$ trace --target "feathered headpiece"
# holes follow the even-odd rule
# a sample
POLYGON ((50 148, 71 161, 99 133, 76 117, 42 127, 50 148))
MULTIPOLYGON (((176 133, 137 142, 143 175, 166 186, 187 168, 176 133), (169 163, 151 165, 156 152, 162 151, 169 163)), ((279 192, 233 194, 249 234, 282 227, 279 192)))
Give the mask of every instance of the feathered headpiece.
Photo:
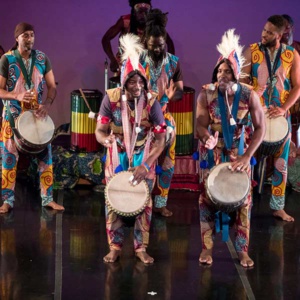
POLYGON ((236 80, 237 80, 244 75, 241 72, 242 69, 246 60, 242 54, 243 49, 244 47, 239 44, 239 40, 240 38, 238 35, 234 34, 235 29, 228 29, 230 30, 226 31, 222 37, 221 43, 217 45, 217 49, 218 51, 221 55, 217 62, 213 75, 213 81, 216 81, 216 76, 217 70, 220 64, 226 59, 230 61, 232 70, 233 70, 234 76, 236 80))
POLYGON ((130 34, 123 35, 120 39, 120 46, 122 50, 122 54, 121 58, 122 62, 121 74, 120 78, 122 87, 124 87, 128 79, 136 74, 138 74, 144 79, 145 83, 145 88, 147 88, 147 80, 145 70, 139 61, 139 57, 141 53, 144 49, 143 45, 140 42, 140 38, 136 35, 129 33, 130 34))

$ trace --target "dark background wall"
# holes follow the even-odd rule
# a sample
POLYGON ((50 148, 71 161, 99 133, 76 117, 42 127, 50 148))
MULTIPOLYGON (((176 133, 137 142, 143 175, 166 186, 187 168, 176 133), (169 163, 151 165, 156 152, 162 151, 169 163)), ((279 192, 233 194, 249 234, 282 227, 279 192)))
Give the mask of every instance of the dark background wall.
MULTIPOLYGON (((55 76, 58 83, 58 96, 51 109, 50 114, 57 126, 70 121, 70 95, 72 91, 80 88, 87 89, 98 89, 104 93, 104 64, 106 56, 102 48, 101 39, 108 28, 116 22, 120 15, 127 14, 131 11, 127 0, 63 0, 59 1, 39 0, 21 1, 12 0, 0 2, 0 44, 7 50, 14 44, 14 29, 17 23, 25 21, 35 25, 36 35, 35 48, 42 50, 48 55, 52 63, 55 76)), ((212 1, 190 0, 181 1, 173 0, 152 0, 152 6, 170 14, 167 29, 175 44, 176 52, 181 61, 184 75, 184 84, 194 88, 197 96, 201 86, 210 81, 213 68, 218 58, 216 44, 220 42, 222 34, 229 28, 236 28, 236 32, 241 36, 241 45, 247 45, 260 40, 261 32, 267 18, 274 14, 290 14, 295 20, 295 39, 300 41, 300 0, 277 1, 271 0, 254 0, 250 1, 240 0, 212 1)), ((116 52, 117 46, 116 38, 112 45, 116 52)), ((114 75, 110 73, 110 77, 114 75)))

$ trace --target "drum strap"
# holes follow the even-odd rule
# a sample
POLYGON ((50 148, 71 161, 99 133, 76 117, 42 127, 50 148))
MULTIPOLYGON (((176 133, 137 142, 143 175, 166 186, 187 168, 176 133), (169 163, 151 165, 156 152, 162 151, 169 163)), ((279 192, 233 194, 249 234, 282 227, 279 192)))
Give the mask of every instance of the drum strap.
POLYGON ((216 233, 219 233, 222 229, 222 240, 223 242, 227 242, 229 238, 229 222, 231 218, 230 218, 228 214, 224 212, 218 211, 219 212, 215 213, 215 221, 216 233))
MULTIPOLYGON (((232 146, 234 133, 236 125, 229 125, 227 115, 226 107, 223 95, 219 90, 218 93, 218 101, 220 108, 221 119, 223 135, 224 139, 225 146, 227 150, 230 150, 232 146)), ((240 83, 239 85, 238 83, 238 88, 234 96, 234 99, 232 109, 232 116, 236 121, 238 109, 241 91, 240 83)))
POLYGON ((21 56, 18 50, 15 50, 14 52, 17 60, 21 68, 22 72, 23 75, 26 81, 29 90, 31 87, 31 81, 33 70, 33 69, 35 62, 35 58, 36 54, 35 50, 32 50, 32 59, 30 69, 28 73, 24 64, 21 56))
POLYGON ((273 68, 272 69, 269 53, 266 47, 264 47, 264 51, 265 53, 268 70, 269 76, 269 81, 270 79, 269 86, 269 92, 268 105, 270 105, 270 101, 272 97, 274 87, 276 82, 276 78, 275 74, 281 54, 282 45, 281 47, 281 44, 277 52, 276 57, 273 64, 273 68))

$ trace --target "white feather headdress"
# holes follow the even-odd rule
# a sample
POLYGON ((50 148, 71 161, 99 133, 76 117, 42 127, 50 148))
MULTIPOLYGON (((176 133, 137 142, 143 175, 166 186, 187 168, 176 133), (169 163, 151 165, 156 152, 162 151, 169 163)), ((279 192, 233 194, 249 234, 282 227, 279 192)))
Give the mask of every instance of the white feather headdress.
POLYGON ((229 60, 232 63, 233 69, 234 74, 237 80, 241 77, 243 77, 243 74, 241 72, 246 60, 242 54, 243 50, 244 47, 239 44, 239 42, 240 36, 235 34, 235 29, 230 29, 226 31, 222 37, 221 43, 217 45, 217 49, 221 56, 218 60, 217 64, 218 66, 219 62, 225 58, 229 60))
POLYGON ((140 41, 140 38, 136 35, 129 33, 130 34, 123 35, 120 39, 120 45, 122 52, 121 58, 122 62, 121 75, 121 82, 122 86, 124 86, 128 76, 131 72, 135 71, 139 73, 147 82, 145 71, 141 64, 139 62, 139 57, 144 48, 140 41))

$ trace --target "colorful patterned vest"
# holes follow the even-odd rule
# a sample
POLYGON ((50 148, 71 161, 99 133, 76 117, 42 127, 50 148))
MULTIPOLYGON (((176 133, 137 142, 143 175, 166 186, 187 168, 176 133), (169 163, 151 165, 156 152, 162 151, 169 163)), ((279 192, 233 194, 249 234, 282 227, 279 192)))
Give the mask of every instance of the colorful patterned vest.
MULTIPOLYGON (((123 129, 122 124, 121 101, 121 88, 116 88, 114 89, 110 89, 106 91, 108 96, 110 100, 112 112, 112 119, 110 125, 111 130, 112 130, 119 140, 122 145, 123 143, 123 129)), ((147 135, 149 131, 153 125, 149 121, 149 116, 151 108, 156 98, 157 94, 152 93, 152 97, 150 100, 146 99, 146 104, 143 110, 141 122, 140 127, 142 129, 137 138, 136 147, 140 147, 145 144, 147 135)), ((130 118, 129 119, 131 124, 133 125, 135 120, 135 114, 134 110, 131 110, 130 118)))
POLYGON ((261 104, 269 107, 270 104, 281 106, 285 103, 291 89, 290 74, 291 67, 294 59, 294 48, 286 45, 282 44, 281 54, 277 65, 275 70, 275 77, 272 83, 273 89, 271 99, 269 96, 270 91, 269 86, 271 85, 270 80, 266 58, 264 48, 261 43, 258 43, 250 45, 251 53, 252 69, 253 87, 260 97, 261 104))
POLYGON ((147 78, 150 84, 150 88, 158 94, 158 99, 161 105, 163 111, 165 111, 167 104, 169 100, 164 91, 168 87, 169 83, 173 76, 175 72, 178 62, 179 58, 169 53, 166 53, 166 56, 161 63, 156 69, 153 62, 150 58, 148 54, 148 50, 145 50, 140 57, 140 62, 145 69, 147 78))
MULTIPOLYGON (((7 83, 7 89, 9 92, 14 91, 18 93, 22 93, 30 88, 34 88, 37 93, 37 99, 38 103, 42 103, 43 88, 45 81, 44 76, 46 68, 45 62, 46 64, 45 54, 37 50, 33 50, 36 54, 31 81, 31 87, 28 87, 25 79, 22 73, 21 68, 15 56, 14 51, 10 51, 5 54, 8 60, 9 65, 7 83)), ((20 115, 21 111, 27 108, 22 108, 19 101, 15 100, 10 100, 9 104, 11 112, 14 118, 20 115)), ((5 117, 7 121, 8 119, 5 108, 5 117)))
MULTIPOLYGON (((239 148, 239 142, 242 131, 244 125, 244 148, 247 148, 250 142, 252 131, 252 123, 250 119, 249 106, 249 101, 252 88, 251 86, 241 83, 241 95, 238 108, 236 123, 236 127, 234 132, 233 139, 232 149, 239 148)), ((215 87, 216 87, 214 91, 211 91, 209 88, 210 84, 205 85, 201 88, 206 91, 208 107, 211 122, 211 126, 212 132, 219 131, 219 139, 217 147, 224 148, 224 142, 222 129, 220 108, 218 102, 218 85, 216 82, 215 87)), ((226 109, 228 114, 227 107, 226 109)))

